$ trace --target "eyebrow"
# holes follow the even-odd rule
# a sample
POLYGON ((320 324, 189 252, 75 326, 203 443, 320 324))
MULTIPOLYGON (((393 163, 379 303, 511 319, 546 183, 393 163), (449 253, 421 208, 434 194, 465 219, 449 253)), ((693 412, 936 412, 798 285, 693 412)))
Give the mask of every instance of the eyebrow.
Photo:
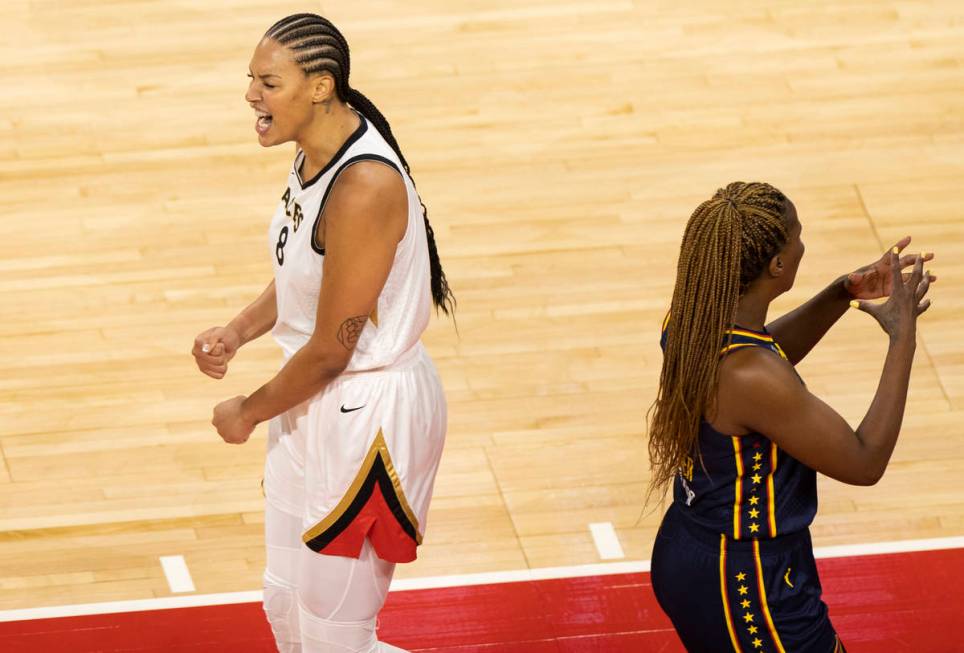
MULTIPOLYGON (((272 77, 276 77, 280 78, 281 76, 277 74, 271 73, 264 73, 266 74, 261 74, 257 75, 258 77, 263 78, 272 77)), ((253 73, 249 68, 249 74, 253 74, 253 73)))

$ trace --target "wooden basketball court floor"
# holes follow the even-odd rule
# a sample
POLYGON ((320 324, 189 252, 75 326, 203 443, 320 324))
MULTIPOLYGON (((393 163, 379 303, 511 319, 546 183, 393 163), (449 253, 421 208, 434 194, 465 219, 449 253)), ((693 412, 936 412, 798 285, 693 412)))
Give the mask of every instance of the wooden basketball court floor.
MULTIPOLYGON (((243 101, 249 53, 268 25, 292 11, 321 11, 341 27, 353 48, 352 84, 373 99, 391 121, 427 205, 448 277, 459 299, 458 323, 437 319, 423 338, 441 370, 449 400, 449 434, 420 560, 397 571, 399 582, 442 576, 533 570, 648 558, 661 510, 642 503, 648 477, 644 418, 659 376, 658 327, 669 301, 682 225, 696 205, 729 180, 766 180, 785 190, 799 208, 807 250, 795 288, 777 306, 786 310, 909 233, 915 250, 935 251, 933 308, 923 318, 904 428, 887 475, 874 488, 851 488, 823 478, 813 537, 818 547, 926 540, 958 546, 964 530, 964 224, 959 202, 964 176, 964 5, 956 0, 843 0, 740 2, 610 0, 275 2, 95 0, 56 2, 10 0, 2 5, 0 122, 0 610, 172 597, 161 556, 183 560, 198 595, 257 590, 263 565, 261 475, 264 428, 244 447, 224 446, 207 422, 215 402, 259 387, 278 366, 279 352, 269 340, 248 345, 220 383, 196 373, 188 352, 196 332, 228 320, 271 279, 264 231, 291 159, 290 147, 262 150, 255 140, 252 112, 243 101)), ((870 403, 887 341, 868 315, 849 313, 799 368, 810 387, 856 425, 870 403)))

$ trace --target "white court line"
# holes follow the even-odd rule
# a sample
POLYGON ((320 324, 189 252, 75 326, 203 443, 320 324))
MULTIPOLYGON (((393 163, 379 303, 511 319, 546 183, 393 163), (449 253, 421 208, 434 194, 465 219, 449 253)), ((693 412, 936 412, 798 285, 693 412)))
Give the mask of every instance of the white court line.
MULTIPOLYGON (((651 562, 647 561, 629 561, 610 563, 598 563, 586 565, 477 573, 473 574, 442 576, 395 580, 391 584, 391 591, 401 591, 455 587, 502 583, 521 582, 619 574, 649 572, 651 562)), ((0 611, 0 621, 4 614, 0 611)))
MULTIPOLYGON (((532 581, 590 576, 649 572, 651 562, 646 560, 559 567, 394 580, 391 585, 391 591, 403 591, 514 582, 532 581)), ((262 602, 262 591, 241 592, 146 599, 0 611, 0 622, 50 618, 204 606, 262 602)), ((964 548, 964 536, 954 537, 823 547, 814 549, 816 558, 828 558, 964 548)))
POLYGON ((63 617, 118 613, 192 607, 258 602, 262 601, 262 591, 253 591, 216 594, 182 596, 59 606, 4 611, 0 612, 0 622, 63 617))
POLYGON ((602 522, 598 523, 590 523, 589 528, 599 555, 600 559, 605 560, 613 560, 625 558, 625 554, 621 546, 619 539, 611 522, 602 522))
POLYGON ((159 558, 171 592, 174 593, 195 592, 195 587, 189 571, 183 556, 179 555, 173 556, 163 556, 159 558))
POLYGON ((814 554, 816 558, 829 558, 911 552, 933 550, 964 548, 964 536, 953 537, 869 543, 865 544, 829 546, 814 548, 814 554))

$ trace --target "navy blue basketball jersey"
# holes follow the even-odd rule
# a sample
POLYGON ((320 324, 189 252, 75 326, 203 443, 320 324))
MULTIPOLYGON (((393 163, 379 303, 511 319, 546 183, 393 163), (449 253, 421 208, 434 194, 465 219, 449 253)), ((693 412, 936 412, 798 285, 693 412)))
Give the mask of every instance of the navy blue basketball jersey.
MULTIPOLYGON (((651 570, 652 588, 689 653, 789 653, 846 653, 829 618, 813 556, 809 528, 817 509, 816 473, 780 449, 775 443, 759 433, 740 435, 720 433, 704 420, 700 424, 697 448, 679 471, 674 483, 674 500, 663 519, 654 545, 651 570)), ((786 360, 784 352, 767 332, 735 327, 727 332, 721 345, 720 358, 745 347, 761 347, 786 360)), ((668 326, 664 323, 662 342, 665 348, 668 326)))
MULTIPOLYGON (((817 510, 816 473, 792 457, 763 435, 755 433, 736 435, 717 432, 707 421, 701 420, 698 447, 679 472, 674 483, 674 503, 679 506, 681 515, 715 533, 725 534, 733 540, 769 539, 806 529, 812 521, 817 510)), ((786 355, 768 332, 736 327, 727 332, 721 347, 721 358, 736 350, 748 347, 761 347, 786 360, 786 355)), ((668 324, 664 322, 661 344, 665 347, 668 324)))

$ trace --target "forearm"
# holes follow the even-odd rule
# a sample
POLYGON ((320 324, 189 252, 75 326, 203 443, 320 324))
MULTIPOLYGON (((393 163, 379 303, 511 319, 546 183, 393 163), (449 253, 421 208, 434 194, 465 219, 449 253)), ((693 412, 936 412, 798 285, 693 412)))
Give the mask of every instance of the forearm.
POLYGON ((255 339, 268 332, 274 325, 277 319, 277 310, 275 284, 273 280, 256 300, 243 309, 229 324, 229 328, 233 328, 238 334, 242 345, 255 339))
POLYGON ((322 354, 316 353, 310 345, 306 345, 292 356, 275 377, 244 400, 241 410, 243 417, 253 423, 260 423, 278 415, 312 397, 322 390, 344 370, 344 364, 339 361, 329 360, 322 354))
POLYGON ((868 412, 857 429, 856 433, 867 454, 865 465, 870 483, 876 482, 883 475, 896 444, 904 413, 912 363, 916 348, 916 333, 913 331, 891 339, 890 344, 877 390, 868 412))
POLYGON ((767 329, 784 351, 791 363, 795 364, 804 358, 846 311, 851 297, 845 286, 846 277, 842 276, 804 304, 768 324, 767 329))

